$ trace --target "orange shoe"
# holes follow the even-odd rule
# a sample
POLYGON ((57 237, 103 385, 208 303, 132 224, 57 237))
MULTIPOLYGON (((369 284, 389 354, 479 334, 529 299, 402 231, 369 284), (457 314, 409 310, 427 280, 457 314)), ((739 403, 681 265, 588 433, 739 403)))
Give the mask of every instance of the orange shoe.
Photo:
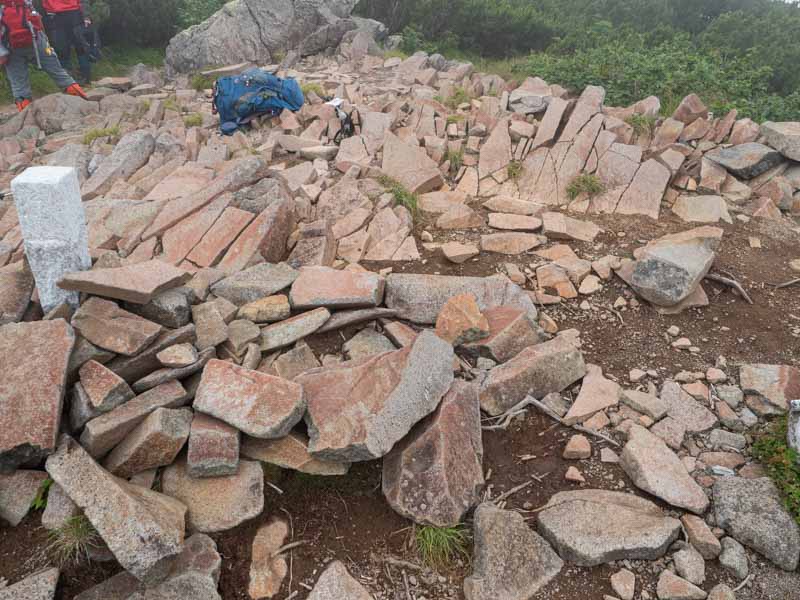
POLYGON ((88 100, 88 98, 84 91, 78 83, 74 83, 64 90, 65 95, 66 94, 83 98, 84 100, 88 100))
POLYGON ((16 100, 16 106, 19 112, 21 112, 31 104, 31 100, 26 98, 16 100))

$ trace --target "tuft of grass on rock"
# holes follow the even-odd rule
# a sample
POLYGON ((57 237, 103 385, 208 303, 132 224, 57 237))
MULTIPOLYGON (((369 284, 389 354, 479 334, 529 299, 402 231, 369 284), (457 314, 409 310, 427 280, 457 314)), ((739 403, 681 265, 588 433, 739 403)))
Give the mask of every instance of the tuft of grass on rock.
POLYGON ((449 149, 445 156, 445 160, 450 162, 450 168, 451 172, 456 173, 460 170, 463 165, 464 155, 464 150, 462 149, 457 150, 449 149))
POLYGON ((203 122, 202 116, 198 113, 192 113, 183 117, 184 124, 187 128, 192 127, 198 127, 202 126, 203 122))
POLYGON ((384 175, 378 179, 379 183, 390 193, 394 196, 395 204, 405 206, 411 214, 412 218, 416 219, 418 211, 418 199, 416 195, 411 192, 398 182, 390 177, 384 175))
POLYGON ((414 540, 419 557, 426 565, 434 569, 450 567, 457 559, 461 558, 468 562, 470 561, 469 544, 470 538, 468 530, 462 525, 444 528, 429 526, 416 527, 414 533, 414 540))
POLYGON ((449 115, 446 120, 447 125, 459 123, 463 121, 464 121, 464 115, 456 114, 454 115, 449 115))
POLYGON ((507 168, 507 174, 509 178, 514 181, 518 181, 522 175, 523 170, 523 166, 521 162, 517 161, 512 161, 507 168))
POLYGON ((78 515, 67 520, 61 527, 50 532, 47 549, 49 555, 56 564, 62 567, 69 565, 79 565, 90 561, 90 549, 102 547, 102 539, 86 516, 78 515))
POLYGON ((593 174, 588 174, 584 173, 575 177, 567 188, 567 194, 572 201, 582 194, 587 194, 590 198, 601 194, 605 192, 605 187, 598 177, 593 174))
POLYGON ((633 114, 625 119, 625 122, 633 128, 634 132, 637 136, 644 135, 651 135, 655 132, 656 117, 638 114, 633 114))
POLYGON ((120 131, 119 127, 113 127, 102 129, 98 128, 92 129, 86 132, 83 139, 83 144, 89 146, 97 139, 107 137, 117 137, 120 135, 120 131))
POLYGON ((759 435, 752 448, 753 456, 764 465, 769 475, 781 492, 787 509, 796 521, 800 524, 800 466, 797 452, 790 448, 787 441, 788 421, 787 417, 781 417, 770 423, 761 435, 759 435))

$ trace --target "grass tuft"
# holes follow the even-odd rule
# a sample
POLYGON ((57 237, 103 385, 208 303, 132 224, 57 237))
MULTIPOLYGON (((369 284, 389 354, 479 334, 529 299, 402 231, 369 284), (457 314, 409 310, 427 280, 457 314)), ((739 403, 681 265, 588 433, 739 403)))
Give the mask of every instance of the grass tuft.
POLYGON ((463 165, 464 155, 464 149, 455 150, 451 149, 447 151, 445 156, 445 160, 450 162, 450 170, 452 173, 456 173, 460 170, 463 165))
POLYGON ((170 97, 162 101, 163 106, 165 110, 170 110, 181 114, 181 110, 177 103, 176 99, 174 97, 170 97))
POLYGON ((448 125, 461 122, 464 121, 464 115, 456 114, 454 115, 450 115, 448 116, 446 121, 448 125))
POLYGON ((92 129, 86 132, 83 139, 83 144, 89 146, 97 139, 107 137, 117 137, 120 135, 120 131, 119 127, 112 127, 103 129, 98 128, 92 129))
POLYGON ((428 566, 434 569, 451 566, 459 557, 470 562, 469 543, 469 532, 462 524, 455 527, 441 528, 429 526, 423 526, 415 528, 415 543, 420 559, 428 566))
POLYGON ((408 58, 409 54, 399 49, 384 52, 384 59, 397 58, 404 60, 408 58))
POLYGON ((625 122, 633 128, 634 132, 637 136, 644 135, 651 135, 655 132, 656 117, 638 114, 634 114, 625 119, 625 122))
POLYGON ((781 492, 787 509, 796 521, 800 524, 800 466, 797 453, 789 447, 787 439, 788 423, 787 417, 781 417, 769 424, 763 434, 759 436, 752 448, 753 456, 765 466, 768 474, 773 480, 781 492))
POLYGON ((198 113, 192 113, 183 117, 184 124, 187 128, 194 127, 199 127, 203 125, 203 120, 202 116, 198 113))
POLYGON ((405 206, 409 211, 415 220, 418 213, 418 200, 417 196, 408 190, 401 184, 390 177, 384 175, 378 178, 379 183, 390 193, 394 196, 395 204, 405 206))
POLYGON ((584 173, 575 177, 567 188, 567 193, 570 199, 574 200, 580 195, 585 193, 591 198, 601 194, 605 192, 605 187, 598 177, 593 174, 588 174, 584 173))
POLYGON ((513 181, 518 181, 522 175, 523 171, 523 164, 519 161, 512 161, 507 168, 507 174, 509 178, 513 181))
POLYGON ((315 82, 311 82, 307 83, 304 83, 300 86, 304 95, 308 95, 310 91, 311 92, 315 93, 318 97, 323 98, 327 96, 326 92, 320 84, 315 82))
POLYGON ((89 552, 93 548, 98 548, 102 546, 102 539, 89 520, 83 514, 69 519, 61 527, 50 532, 47 549, 54 562, 61 567, 74 564, 79 565, 90 560, 89 552))
POLYGON ((446 99, 445 105, 454 110, 461 104, 469 103, 472 99, 468 92, 462 87, 455 87, 450 96, 446 99))
POLYGON ((191 77, 190 84, 193 89, 199 92, 203 92, 204 90, 211 89, 215 83, 215 79, 212 77, 203 75, 198 73, 191 77))

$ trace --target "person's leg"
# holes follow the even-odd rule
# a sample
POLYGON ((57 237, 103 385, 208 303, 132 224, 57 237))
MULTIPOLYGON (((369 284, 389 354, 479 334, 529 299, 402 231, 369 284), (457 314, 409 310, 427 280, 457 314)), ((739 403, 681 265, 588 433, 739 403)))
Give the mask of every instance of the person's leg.
POLYGON ((17 102, 24 100, 30 101, 32 94, 29 75, 27 54, 29 49, 16 49, 11 52, 6 68, 6 74, 9 80, 12 91, 12 95, 17 102))
POLYGON ((71 35, 69 21, 63 13, 55 13, 52 18, 52 31, 50 40, 59 58, 62 67, 67 71, 71 71, 72 67, 72 61, 70 43, 69 43, 71 35))
POLYGON ((43 70, 47 73, 60 89, 69 94, 86 98, 83 91, 73 78, 63 67, 57 55, 53 53, 47 54, 48 42, 40 35, 38 42, 39 54, 43 70))

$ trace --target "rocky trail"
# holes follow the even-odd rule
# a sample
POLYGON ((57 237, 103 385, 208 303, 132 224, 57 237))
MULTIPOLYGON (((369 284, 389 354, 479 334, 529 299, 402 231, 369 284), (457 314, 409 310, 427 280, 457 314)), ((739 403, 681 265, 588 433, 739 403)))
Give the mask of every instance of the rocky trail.
MULTIPOLYGON (((343 17, 315 31, 285 33, 307 41, 278 64, 259 66, 303 82, 307 102, 299 112, 259 118, 231 137, 220 136, 208 91, 193 90, 187 70, 228 57, 202 39, 225 26, 225 11, 175 41, 168 53, 169 78, 148 68, 94 83, 88 101, 58 94, 39 99, 23 113, 0 116, 0 457, 0 600, 57 599, 541 600, 791 600, 799 597, 800 528, 752 451, 753 441, 800 394, 800 123, 754 123, 735 114, 713 115, 691 95, 666 119, 653 96, 626 108, 606 106, 603 88, 569 91, 536 78, 513 83, 435 54, 386 58, 378 26, 343 17), (466 553, 434 569, 416 551, 417 531, 459 527, 471 538, 466 553), (80 523, 90 531, 85 561, 59 563, 52 542, 80 523), (322 96, 340 97, 356 124, 356 136, 332 143, 341 122, 322 96), (33 507, 45 481, 47 506, 33 507)), ((241 63, 204 73, 209 79, 251 67, 266 50, 241 63)))

